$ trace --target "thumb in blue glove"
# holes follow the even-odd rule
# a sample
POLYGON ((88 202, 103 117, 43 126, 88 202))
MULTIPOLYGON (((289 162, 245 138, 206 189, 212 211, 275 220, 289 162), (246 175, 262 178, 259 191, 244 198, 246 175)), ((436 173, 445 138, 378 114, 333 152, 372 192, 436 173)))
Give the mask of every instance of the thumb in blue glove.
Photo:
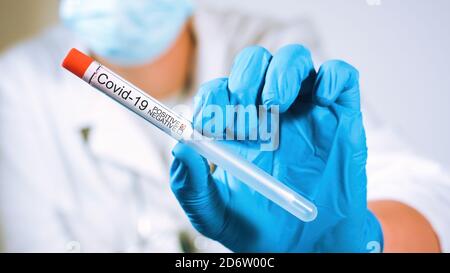
POLYGON ((231 219, 239 219, 240 225, 240 233, 237 238, 245 234, 245 236, 251 236, 252 230, 249 223, 246 222, 244 218, 240 218, 236 215, 232 218, 228 218, 227 214, 232 213, 227 205, 229 200, 228 191, 225 185, 221 182, 214 180, 210 173, 210 168, 205 159, 188 146, 179 142, 175 147, 172 152, 175 158, 171 168, 171 189, 173 191, 194 227, 201 233, 209 238, 222 241, 223 244, 225 239, 230 242, 233 239, 228 235, 224 238, 221 233, 226 229, 227 222, 231 219))

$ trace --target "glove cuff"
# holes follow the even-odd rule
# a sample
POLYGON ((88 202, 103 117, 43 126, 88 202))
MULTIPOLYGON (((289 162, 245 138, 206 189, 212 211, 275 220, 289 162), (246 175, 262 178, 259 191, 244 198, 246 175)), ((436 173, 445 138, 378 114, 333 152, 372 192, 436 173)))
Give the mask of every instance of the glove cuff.
POLYGON ((369 253, 382 253, 384 249, 384 240, 382 228, 381 224, 372 212, 368 210, 367 212, 366 235, 366 251, 369 253))

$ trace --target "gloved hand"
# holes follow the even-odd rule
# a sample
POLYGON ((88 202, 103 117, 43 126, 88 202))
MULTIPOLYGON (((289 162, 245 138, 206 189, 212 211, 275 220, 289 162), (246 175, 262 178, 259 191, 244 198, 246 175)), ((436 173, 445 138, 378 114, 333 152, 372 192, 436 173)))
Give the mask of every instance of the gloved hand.
POLYGON ((316 74, 310 53, 306 48, 298 45, 290 45, 280 49, 273 57, 265 48, 253 47, 243 50, 236 59, 229 78, 219 79, 204 84, 199 92, 194 119, 195 126, 200 126, 207 117, 201 115, 199 110, 211 104, 226 105, 248 104, 279 105, 280 116, 279 129, 280 133, 279 148, 273 152, 263 151, 249 141, 226 141, 229 147, 315 203, 318 209, 318 217, 313 222, 305 223, 295 217, 219 168, 211 174, 207 161, 185 144, 179 144, 173 149, 174 160, 171 170, 171 188, 195 228, 204 235, 220 242, 231 250, 237 252, 369 252, 382 249, 383 238, 380 224, 367 207, 366 185, 367 179, 365 170, 367 155, 366 141, 360 109, 358 73, 352 66, 341 61, 330 61, 323 64, 316 74))

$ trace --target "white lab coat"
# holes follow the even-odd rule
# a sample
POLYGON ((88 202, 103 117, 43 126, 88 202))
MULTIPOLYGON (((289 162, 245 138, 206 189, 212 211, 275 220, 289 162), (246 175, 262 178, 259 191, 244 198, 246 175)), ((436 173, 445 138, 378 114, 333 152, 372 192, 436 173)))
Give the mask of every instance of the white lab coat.
MULTIPOLYGON (((180 251, 179 233, 187 230, 193 237, 197 247, 204 250, 224 250, 194 232, 169 188, 170 151, 174 142, 147 123, 61 68, 60 63, 71 47, 85 48, 61 27, 55 27, 35 39, 22 44, 4 54, 0 60, 0 223, 5 251, 80 251, 95 252, 150 251, 175 252, 180 251)), ((444 250, 450 250, 450 218, 447 213, 450 201, 450 181, 438 165, 415 156, 406 148, 401 148, 395 135, 380 125, 374 126, 370 119, 365 119, 369 143, 369 198, 386 198, 403 201, 421 211, 433 225, 440 239, 444 250)), ((321 51, 307 22, 299 21, 280 23, 233 13, 226 13, 199 9, 193 20, 198 47, 192 89, 196 90, 201 82, 228 75, 234 55, 246 46, 259 43, 272 51, 288 43, 303 43, 315 53, 321 51)))

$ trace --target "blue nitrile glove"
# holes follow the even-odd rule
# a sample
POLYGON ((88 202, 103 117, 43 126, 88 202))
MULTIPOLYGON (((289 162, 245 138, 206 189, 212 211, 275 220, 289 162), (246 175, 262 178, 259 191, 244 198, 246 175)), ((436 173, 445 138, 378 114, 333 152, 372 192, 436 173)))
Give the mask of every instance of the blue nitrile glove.
POLYGON ((382 250, 383 238, 380 224, 367 207, 366 185, 367 179, 365 170, 367 155, 366 141, 360 109, 360 96, 357 70, 343 61, 331 61, 324 63, 316 74, 309 50, 299 45, 290 45, 280 49, 273 57, 265 48, 253 47, 243 50, 236 59, 229 78, 217 79, 203 85, 198 94, 199 102, 196 106, 195 127, 200 126, 208 117, 200 115, 199 109, 211 104, 227 105, 250 104, 279 105, 280 117, 280 137, 279 148, 273 152, 260 150, 258 145, 245 141, 227 141, 229 147, 315 203, 318 209, 318 218, 306 224, 219 168, 211 174, 206 160, 184 144, 178 144, 173 151, 175 158, 171 170, 171 188, 195 228, 204 235, 220 242, 231 250, 238 252, 372 252, 382 250))

